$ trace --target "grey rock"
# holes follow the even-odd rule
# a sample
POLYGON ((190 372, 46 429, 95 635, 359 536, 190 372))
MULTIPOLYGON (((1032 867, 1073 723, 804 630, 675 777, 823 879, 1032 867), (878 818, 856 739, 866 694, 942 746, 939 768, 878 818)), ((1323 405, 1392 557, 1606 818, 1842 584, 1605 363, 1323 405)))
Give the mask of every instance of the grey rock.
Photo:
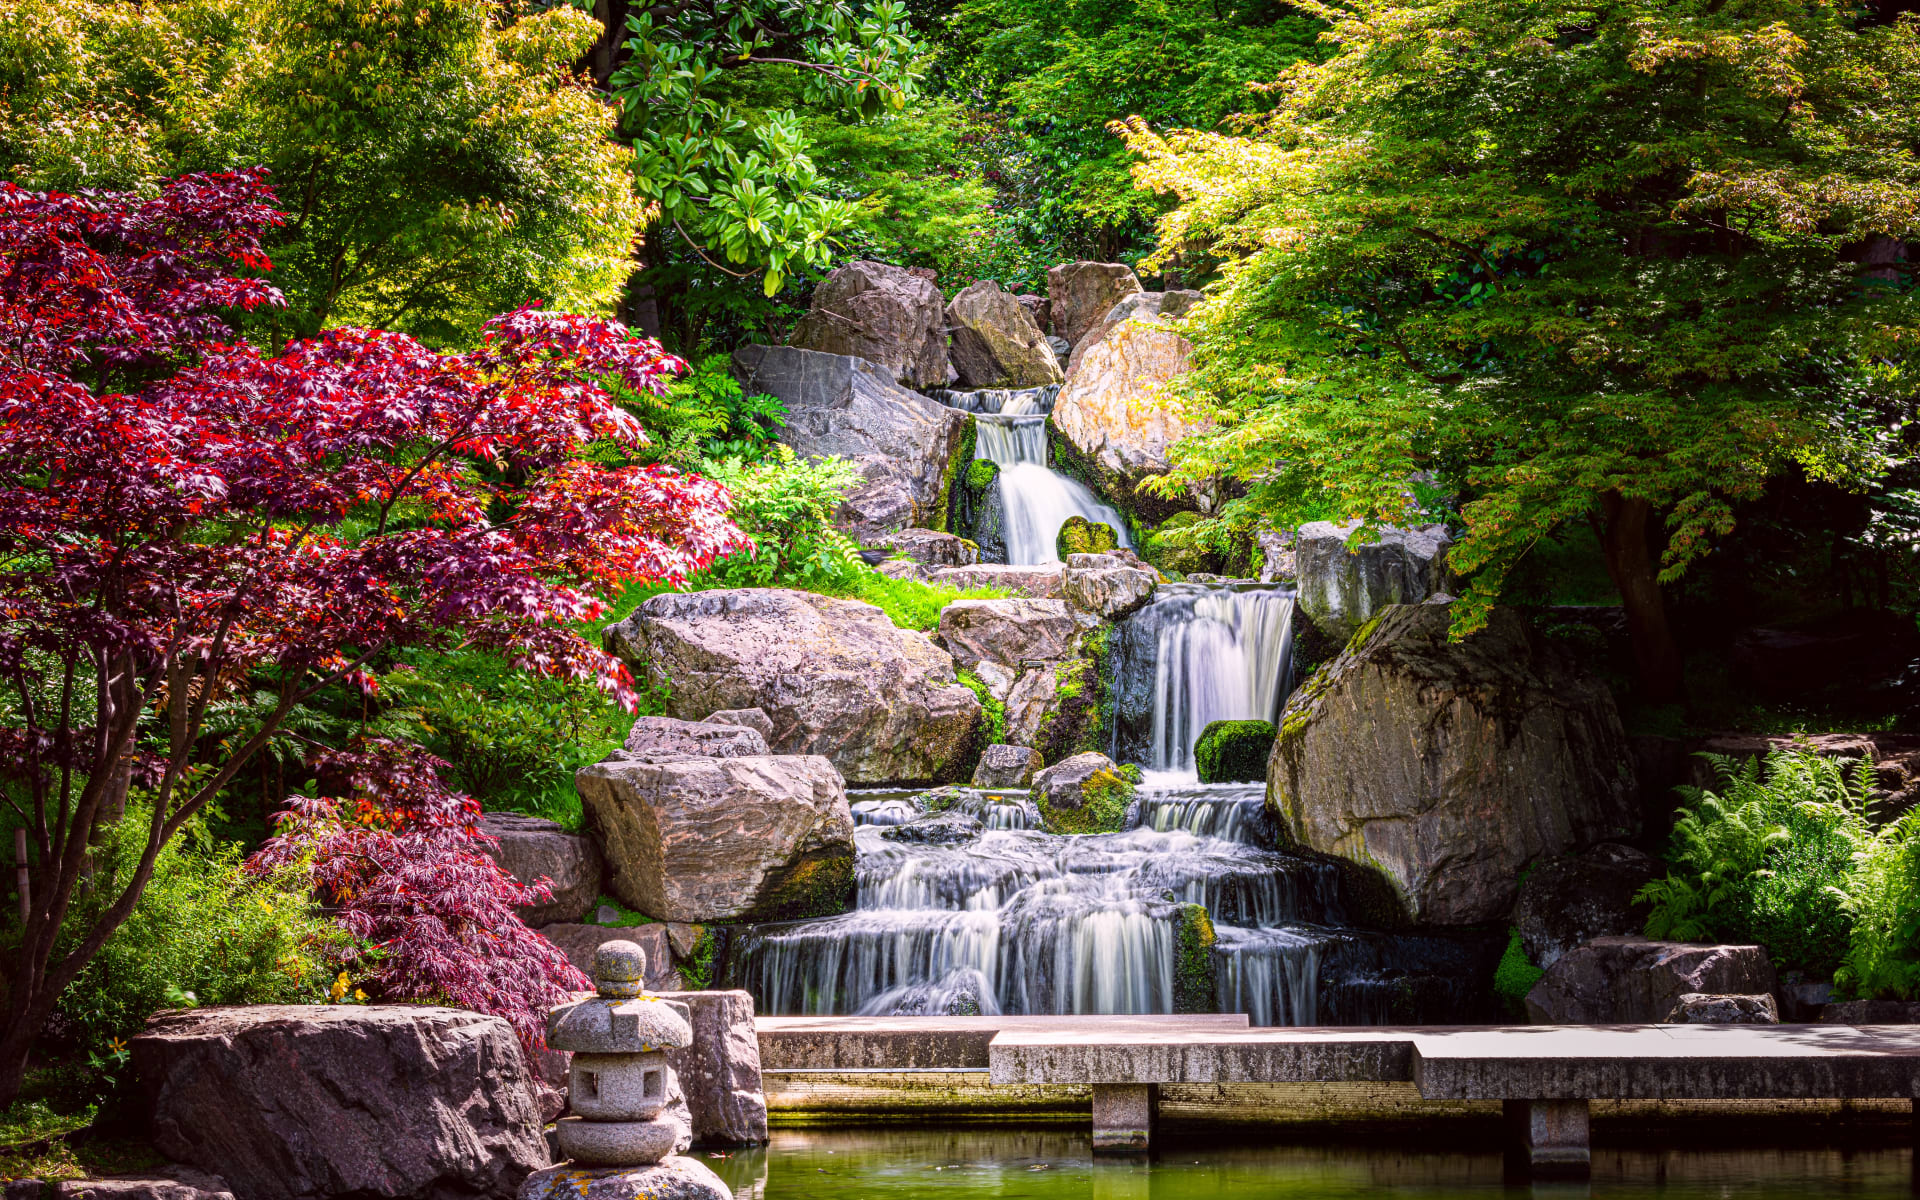
POLYGON ((695 755, 717 757, 759 756, 771 753, 766 737, 758 729, 744 725, 725 725, 713 722, 711 718, 695 721, 659 716, 640 716, 634 723, 623 745, 624 750, 633 755, 695 755))
POLYGON ((1299 606, 1316 626, 1337 642, 1344 643, 1375 614, 1392 604, 1417 604, 1446 587, 1446 556, 1451 541, 1443 526, 1381 530, 1380 540, 1349 552, 1345 541, 1357 526, 1352 523, 1312 522, 1300 527, 1294 546, 1299 606))
POLYGON ((917 845, 955 845, 973 841, 985 828, 978 818, 964 813, 951 811, 921 818, 901 825, 888 826, 880 831, 881 839, 917 845))
POLYGON ((327 1200, 338 1197, 450 1200, 506 1194, 550 1160, 530 1075, 511 1028, 502 1018, 427 1006, 284 1006, 181 1009, 157 1014, 132 1042, 133 1065, 148 1099, 153 1144, 165 1155, 225 1179, 236 1195, 263 1200, 327 1200))
POLYGON ((1415 605, 1388 607, 1373 626, 1291 695, 1282 713, 1268 773, 1268 807, 1293 843, 1371 865, 1385 875, 1412 921, 1446 925, 1505 920, 1513 908, 1521 869, 1537 859, 1630 835, 1637 824, 1636 792, 1627 741, 1609 688, 1580 670, 1512 610, 1494 609, 1485 629, 1461 642, 1450 641, 1448 607, 1415 605))
POLYGON ((1005 589, 1015 595, 1038 599, 1060 599, 1063 594, 1063 564, 1025 566, 985 563, 972 566, 935 569, 929 577, 929 582, 962 590, 986 587, 1005 589))
POLYGON ((1038 740, 1049 719, 1059 708, 1058 667, 1054 664, 1040 664, 1021 671, 1003 699, 1006 709, 1005 736, 1015 744, 1027 744, 1038 740))
POLYGON ((551 1168, 529 1176, 518 1190, 516 1200, 733 1200, 731 1192, 711 1170, 693 1159, 672 1155, 651 1166, 637 1169, 613 1168, 585 1169, 569 1165, 551 1168))
POLYGON ((692 954, 705 930, 704 924, 681 922, 663 922, 673 954, 684 959, 692 954))
POLYGON ((1069 570, 1106 570, 1132 567, 1134 564, 1112 552, 1098 553, 1075 552, 1067 554, 1064 565, 1069 570))
MULTIPOLYGON (((1166 386, 1192 370, 1193 346, 1180 332, 1159 321, 1122 320, 1076 344, 1067 381, 1056 400, 1050 425, 1082 458, 1097 489, 1112 495, 1135 494, 1135 484, 1144 476, 1167 472, 1172 445, 1211 427, 1203 413, 1190 418, 1184 405, 1169 400, 1166 386)), ((1193 493, 1196 503, 1204 493, 1193 493)))
POLYGON ((156 1170, 94 1177, 50 1183, 35 1179, 11 1180, 6 1185, 6 1200, 164 1200, 233 1200, 233 1195, 224 1179, 178 1164, 168 1164, 156 1170))
POLYGON ((1128 295, 1141 292, 1142 288, 1132 269, 1123 264, 1082 261, 1053 266, 1048 272, 1048 292, 1054 332, 1076 347, 1114 306, 1128 295))
POLYGON ((1071 345, 1066 339, 1056 336, 1049 336, 1046 340, 1048 346, 1054 353, 1063 371, 1070 360, 1071 350, 1071 345))
POLYGON ((1877 1025, 1920 1024, 1920 1002, 1888 1000, 1830 1002, 1821 1010, 1819 1021, 1826 1024, 1877 1025))
POLYGON ((1297 581, 1296 555, 1294 547, 1294 536, 1291 532, 1270 528, 1258 529, 1255 536, 1261 563, 1259 578, 1262 583, 1288 583, 1297 581))
POLYGON ((692 1047, 667 1051, 668 1059, 685 1091, 695 1144, 706 1146, 756 1145, 767 1141, 768 1127, 760 1054, 754 1026, 754 1007, 751 995, 743 990, 661 992, 659 998, 687 1005, 694 1034, 692 1047))
POLYGON ((1088 349, 1104 340, 1115 327, 1129 321, 1144 321, 1149 322, 1177 320, 1191 310, 1202 298, 1199 292, 1182 290, 1169 292, 1135 292, 1122 297, 1075 344, 1067 364, 1067 372, 1070 377, 1076 372, 1088 349))
POLYGON ((1062 592, 1067 602, 1075 608, 1106 621, 1120 620, 1150 602, 1157 584, 1155 572, 1117 565, 1122 561, 1106 555, 1075 555, 1069 558, 1109 558, 1116 567, 1085 569, 1070 563, 1062 573, 1062 592))
POLYGON ((613 941, 628 941, 638 944, 645 952, 648 966, 645 980, 649 989, 678 986, 678 975, 674 968, 666 926, 658 922, 636 926, 561 923, 542 927, 538 932, 561 949, 576 968, 591 977, 595 954, 601 946, 613 941))
POLYGON ((1044 801, 1048 806, 1057 809, 1077 809, 1083 805, 1083 786, 1095 775, 1104 771, 1112 771, 1117 767, 1111 758, 1096 752, 1085 752, 1071 756, 1035 774, 1031 792, 1036 802, 1044 801))
POLYGON ((620 910, 611 905, 604 904, 595 909, 594 923, 611 927, 617 924, 620 919, 620 910))
POLYGON ((926 529, 908 529, 879 538, 872 544, 902 553, 915 562, 931 567, 954 566, 969 566, 979 562, 979 547, 969 540, 952 534, 926 529))
POLYGON ((851 888, 854 856, 852 818, 841 778, 827 759, 816 755, 725 758, 685 757, 603 762, 578 771, 575 779, 610 866, 610 889, 620 901, 659 921, 695 922, 775 920, 843 911, 851 888))
POLYGON ((1033 777, 1044 765, 1041 754, 1036 750, 1025 746, 1002 744, 991 744, 984 749, 972 779, 972 786, 979 788, 1025 789, 1030 787, 1033 777))
POLYGON ((1774 996, 1768 994, 1750 995, 1722 995, 1687 993, 1678 997, 1664 1019, 1667 1024, 1704 1024, 1727 1025, 1780 1024, 1774 996))
POLYGON ((1547 859, 1532 865, 1520 889, 1512 919, 1530 961, 1543 968, 1553 965, 1563 954, 1596 937, 1632 934, 1644 928, 1648 907, 1635 904, 1634 895, 1660 873, 1659 865, 1647 853, 1619 843, 1603 843, 1578 854, 1547 859))
POLYGON ((1833 986, 1827 982, 1788 982, 1784 979, 1776 993, 1779 1000, 1782 1021, 1788 1023, 1807 1023, 1821 1020, 1824 1012, 1833 1002, 1833 986))
POLYGON ((1601 937, 1572 950, 1553 964, 1524 999, 1529 1020, 1537 1024, 1626 1024, 1663 1022, 1682 996, 1699 993, 1753 995, 1771 993, 1777 980, 1764 947, 1753 945, 1723 945, 1667 942, 1635 937, 1601 937))
POLYGON ((671 681, 670 713, 690 718, 721 709, 760 707, 773 722, 772 750, 778 754, 824 754, 850 783, 938 782, 959 774, 982 712, 976 696, 957 681, 951 656, 918 631, 900 629, 875 606, 785 589, 736 589, 662 594, 642 602, 627 620, 606 630, 607 646, 655 686, 671 681))
POLYGON ((898 385, 885 370, 862 359, 793 348, 750 345, 734 351, 733 366, 744 387, 776 395, 789 410, 779 439, 804 456, 842 456, 858 465, 863 481, 850 492, 835 518, 848 533, 862 542, 906 527, 942 525, 947 501, 945 490, 969 417, 898 385))
POLYGON ((993 280, 978 280, 955 296, 946 308, 946 318, 953 337, 951 356, 962 386, 976 388, 1012 388, 1039 387, 1062 382, 1063 375, 1057 358, 1025 306, 993 280))
POLYGON ((924 582, 930 578, 931 570, 924 565, 909 559, 888 559, 876 565, 873 569, 879 574, 892 579, 911 579, 924 582))
POLYGON ((604 868, 598 849, 587 836, 570 833, 556 822, 515 813, 486 813, 480 824, 481 832, 499 840, 497 845, 484 851, 519 882, 529 885, 545 877, 552 889, 549 900, 516 909, 522 920, 532 926, 577 919, 591 907, 601 891, 604 868))
POLYGON ((1081 630, 1065 601, 1009 598, 953 601, 940 612, 938 636, 959 669, 971 670, 984 660, 1015 669, 1033 660, 1057 661, 1074 655, 1081 630))
POLYGON ((815 289, 810 310, 796 325, 789 340, 793 347, 863 359, 884 368, 896 382, 917 389, 943 387, 955 377, 948 355, 941 295, 933 281, 892 265, 862 260, 849 263, 831 272, 815 289))
POLYGON ((759 733, 764 741, 770 743, 775 734, 772 721, 764 710, 756 707, 750 708, 717 710, 703 719, 705 723, 724 726, 741 726, 759 733))

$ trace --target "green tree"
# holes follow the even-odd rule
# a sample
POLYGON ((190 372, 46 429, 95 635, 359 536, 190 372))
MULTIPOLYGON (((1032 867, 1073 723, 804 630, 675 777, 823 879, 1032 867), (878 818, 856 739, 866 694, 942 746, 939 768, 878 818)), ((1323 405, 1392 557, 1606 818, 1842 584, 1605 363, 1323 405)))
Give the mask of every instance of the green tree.
POLYGON ((1471 579, 1455 618, 1460 634, 1479 627, 1513 565, 1563 521, 1592 521, 1628 615, 1642 688, 1657 700, 1680 693, 1680 663, 1660 592, 1732 527, 1734 507, 1786 468, 1853 487, 1867 484, 1893 459, 1916 388, 1907 359, 1920 329, 1912 266, 1900 241, 1920 231, 1920 27, 1863 20, 1851 7, 1762 0, 1633 0, 1594 7, 1539 0, 1359 0, 1347 11, 1316 5, 1341 52, 1323 64, 1297 64, 1279 83, 1280 107, 1247 137, 1128 129, 1144 185, 1176 191, 1184 203, 1161 223, 1161 256, 1197 247, 1232 259, 1224 280, 1193 322, 1200 362, 1189 401, 1212 408, 1217 429, 1180 447, 1168 486, 1223 474, 1246 485, 1240 507, 1278 514, 1329 510, 1383 524, 1408 519, 1434 491, 1415 483, 1429 472, 1458 493, 1465 534, 1450 561, 1471 579))
POLYGON ((441 345, 471 338, 485 317, 535 299, 575 312, 606 308, 627 278, 632 236, 643 210, 628 173, 632 154, 613 141, 613 110, 570 73, 599 30, 588 16, 563 7, 535 13, 477 0, 166 0, 134 6, 85 0, 7 0, 0 4, 0 161, 12 179, 28 187, 150 187, 163 175, 266 164, 289 220, 267 242, 289 309, 259 317, 255 332, 273 340, 349 323, 400 329, 441 345))
POLYGON ((735 102, 729 76, 785 68, 799 73, 801 102, 815 111, 850 111, 867 118, 902 109, 916 93, 921 51, 896 0, 692 0, 682 4, 644 9, 627 16, 627 61, 611 74, 635 148, 635 175, 641 194, 659 206, 658 224, 647 232, 647 264, 664 259, 664 239, 675 235, 714 269, 742 278, 761 273, 763 294, 772 298, 791 274, 827 265, 834 235, 856 222, 855 205, 830 194, 796 110, 765 109, 735 102))

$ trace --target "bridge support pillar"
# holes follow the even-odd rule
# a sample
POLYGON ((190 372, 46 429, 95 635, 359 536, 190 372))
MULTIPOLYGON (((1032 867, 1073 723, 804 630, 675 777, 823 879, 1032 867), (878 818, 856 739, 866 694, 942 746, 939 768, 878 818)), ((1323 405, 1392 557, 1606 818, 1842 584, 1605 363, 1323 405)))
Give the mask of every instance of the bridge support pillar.
POLYGON ((1097 1154, 1142 1153, 1150 1149, 1153 1130, 1157 1118, 1158 1088, 1156 1084, 1096 1084, 1092 1085, 1093 1123, 1093 1149, 1097 1154))
POLYGON ((1589 1102, 1585 1100, 1507 1100, 1504 1105, 1510 1123, 1518 1137, 1518 1152, 1528 1173, 1537 1178, 1582 1177, 1589 1173, 1591 1161, 1589 1122, 1589 1102))

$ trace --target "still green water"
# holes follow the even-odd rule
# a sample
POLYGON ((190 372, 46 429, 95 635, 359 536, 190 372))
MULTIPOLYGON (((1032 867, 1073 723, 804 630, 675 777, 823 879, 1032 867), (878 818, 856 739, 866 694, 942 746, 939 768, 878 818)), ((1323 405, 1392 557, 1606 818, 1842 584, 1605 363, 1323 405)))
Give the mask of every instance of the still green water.
POLYGON ((1022 1133, 999 1130, 775 1130, 770 1146, 721 1158, 695 1153, 733 1188, 737 1200, 1110 1200, 1345 1200, 1362 1197, 1439 1200, 1596 1197, 1605 1200, 1846 1197, 1861 1200, 1912 1196, 1911 1155, 1906 1149, 1747 1148, 1719 1150, 1639 1150, 1596 1148, 1591 1182, 1526 1185, 1504 1178, 1501 1154, 1373 1145, 1168 1148, 1149 1162, 1094 1160, 1086 1137, 1063 1132, 1022 1133))

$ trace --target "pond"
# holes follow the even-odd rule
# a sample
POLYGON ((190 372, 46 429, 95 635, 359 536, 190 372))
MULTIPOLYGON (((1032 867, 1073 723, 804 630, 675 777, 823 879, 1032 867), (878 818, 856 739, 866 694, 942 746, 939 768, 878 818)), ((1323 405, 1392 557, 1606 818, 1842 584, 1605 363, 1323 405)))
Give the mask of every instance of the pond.
POLYGON ((775 1130, 770 1146, 721 1158, 695 1155, 725 1178, 739 1200, 970 1200, 990 1197, 1000 1200, 1344 1200, 1366 1196, 1414 1200, 1539 1196, 1682 1200, 1758 1197, 1800 1198, 1844 1195, 1859 1200, 1912 1195, 1910 1152, 1901 1148, 1844 1149, 1824 1148, 1637 1149, 1596 1147, 1591 1183, 1529 1185, 1508 1180, 1498 1150, 1423 1150, 1389 1135, 1376 1144, 1231 1146, 1172 1143, 1150 1162, 1093 1159, 1087 1136, 1062 1130, 775 1130))

